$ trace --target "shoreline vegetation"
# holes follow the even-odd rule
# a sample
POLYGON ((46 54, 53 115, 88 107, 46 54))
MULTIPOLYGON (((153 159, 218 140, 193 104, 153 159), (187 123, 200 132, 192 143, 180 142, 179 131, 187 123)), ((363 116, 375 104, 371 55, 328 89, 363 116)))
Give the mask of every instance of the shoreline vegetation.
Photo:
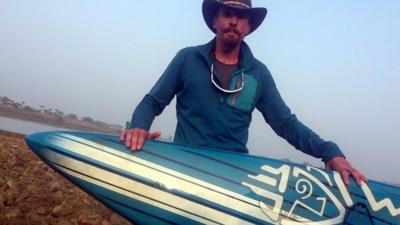
POLYGON ((97 121, 89 117, 84 117, 80 118, 74 114, 66 114, 58 109, 48 109, 41 105, 40 109, 36 109, 28 105, 24 102, 16 102, 8 97, 4 97, 0 96, 0 116, 34 122, 62 128, 79 130, 88 131, 103 132, 108 133, 118 133, 124 128, 120 125, 113 124, 109 124, 99 121, 97 121))

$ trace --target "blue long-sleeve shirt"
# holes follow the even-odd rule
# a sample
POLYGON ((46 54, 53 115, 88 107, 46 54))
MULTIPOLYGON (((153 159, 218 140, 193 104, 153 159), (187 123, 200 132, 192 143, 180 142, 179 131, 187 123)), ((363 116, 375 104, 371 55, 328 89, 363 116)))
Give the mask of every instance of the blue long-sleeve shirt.
MULTIPOLYGON (((132 118, 132 128, 140 128, 149 130, 154 118, 160 114, 176 95, 177 99, 176 109, 177 113, 177 125, 173 142, 180 144, 203 146, 241 152, 248 152, 246 145, 248 138, 248 130, 254 109, 258 109, 262 114, 265 120, 279 136, 285 139, 297 149, 315 157, 320 158, 327 162, 334 157, 344 155, 335 143, 321 139, 317 134, 301 123, 285 104, 278 91, 271 75, 267 67, 253 56, 247 44, 243 42, 241 46, 238 69, 232 74, 230 87, 234 88, 242 72, 244 76, 244 86, 242 90, 236 93, 228 94, 219 90, 211 83, 210 70, 213 59, 212 51, 215 43, 215 39, 205 45, 186 48, 179 51, 155 85, 143 99, 134 111, 132 118)), ((214 71, 217 82, 220 82, 218 71, 214 71)))

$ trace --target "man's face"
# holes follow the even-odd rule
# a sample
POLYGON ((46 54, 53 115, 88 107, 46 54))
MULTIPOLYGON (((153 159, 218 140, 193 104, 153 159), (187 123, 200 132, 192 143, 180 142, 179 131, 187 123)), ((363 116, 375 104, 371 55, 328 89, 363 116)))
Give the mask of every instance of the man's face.
POLYGON ((230 45, 236 45, 241 43, 246 35, 248 34, 250 29, 249 16, 248 14, 242 11, 233 9, 228 7, 221 7, 218 12, 214 20, 214 26, 216 31, 217 39, 219 39, 223 42, 230 45))

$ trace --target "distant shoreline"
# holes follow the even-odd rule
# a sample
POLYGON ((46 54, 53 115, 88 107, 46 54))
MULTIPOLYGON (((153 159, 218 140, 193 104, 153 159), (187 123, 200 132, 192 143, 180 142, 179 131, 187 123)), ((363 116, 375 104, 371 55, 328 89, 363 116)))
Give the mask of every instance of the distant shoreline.
POLYGON ((24 138, 26 135, 16 132, 8 131, 0 129, 0 135, 5 135, 10 137, 19 138, 24 138))
POLYGON ((94 122, 83 121, 75 118, 58 117, 40 112, 36 111, 28 111, 24 109, 0 105, 0 116, 5 117, 16 119, 48 125, 62 128, 79 130, 88 131, 102 132, 111 133, 116 133, 120 132, 120 129, 115 129, 108 127, 99 125, 94 122))

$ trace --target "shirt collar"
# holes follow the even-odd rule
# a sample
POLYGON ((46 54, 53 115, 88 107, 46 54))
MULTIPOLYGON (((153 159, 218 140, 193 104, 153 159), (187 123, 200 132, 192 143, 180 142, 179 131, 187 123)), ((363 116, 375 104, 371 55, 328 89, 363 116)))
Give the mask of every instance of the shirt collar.
MULTIPOLYGON (((255 58, 254 57, 248 45, 243 41, 241 44, 240 51, 239 65, 242 69, 243 71, 251 69, 253 67, 255 58)), ((213 51, 216 39, 217 38, 215 38, 211 40, 211 41, 204 45, 199 46, 200 51, 203 56, 206 60, 209 66, 213 63, 213 51)))

